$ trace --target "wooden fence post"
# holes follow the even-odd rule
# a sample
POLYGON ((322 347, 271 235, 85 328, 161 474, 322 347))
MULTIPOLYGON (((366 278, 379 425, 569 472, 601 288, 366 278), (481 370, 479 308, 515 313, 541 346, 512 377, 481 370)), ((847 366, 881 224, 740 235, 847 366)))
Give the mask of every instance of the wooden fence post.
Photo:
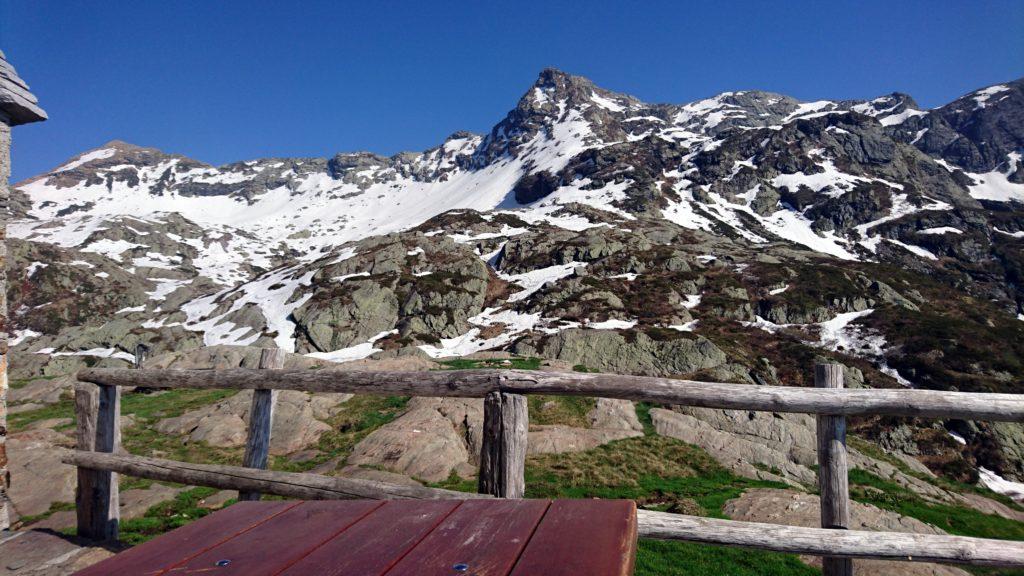
MULTIPOLYGON (((846 437, 846 421, 843 415, 818 415, 817 420, 817 449, 819 469, 818 473, 819 479, 821 524, 823 528, 844 530, 849 528, 849 500, 846 437)), ((843 366, 839 364, 816 364, 815 369, 815 387, 820 388, 843 388, 843 366)), ((853 576, 852 558, 823 557, 823 576, 853 576)))
MULTIPOLYGON (((75 386, 75 410, 77 422, 77 450, 113 453, 120 451, 121 436, 120 427, 120 390, 118 386, 97 385, 80 383, 75 386)), ((109 471, 95 470, 79 467, 77 471, 76 507, 77 515, 77 532, 79 536, 102 541, 111 541, 118 539, 119 523, 119 506, 118 475, 109 471)))
POLYGON ((528 423, 528 408, 526 396, 499 392, 490 392, 484 398, 483 442, 480 460, 480 469, 478 491, 483 494, 489 494, 503 498, 523 498, 525 491, 525 462, 527 447, 528 423))
MULTIPOLYGON (((271 436, 274 404, 276 400, 277 392, 269 389, 258 389, 253 391, 253 395, 246 448, 243 460, 243 466, 250 468, 267 469, 271 436)), ((283 369, 286 352, 281 349, 263 349, 259 363, 259 369, 283 369)), ((246 491, 240 491, 238 500, 243 501, 258 501, 262 495, 258 492, 246 491)))

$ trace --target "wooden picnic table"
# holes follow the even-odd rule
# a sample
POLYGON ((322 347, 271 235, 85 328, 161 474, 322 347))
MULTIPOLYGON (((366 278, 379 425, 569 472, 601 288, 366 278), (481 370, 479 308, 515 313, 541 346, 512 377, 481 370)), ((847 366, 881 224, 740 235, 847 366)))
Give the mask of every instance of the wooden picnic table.
POLYGON ((308 576, 627 576, 633 573, 637 534, 635 503, 621 500, 494 500, 284 501, 240 502, 81 571, 76 576, 120 575, 129 576, 185 575, 308 576))

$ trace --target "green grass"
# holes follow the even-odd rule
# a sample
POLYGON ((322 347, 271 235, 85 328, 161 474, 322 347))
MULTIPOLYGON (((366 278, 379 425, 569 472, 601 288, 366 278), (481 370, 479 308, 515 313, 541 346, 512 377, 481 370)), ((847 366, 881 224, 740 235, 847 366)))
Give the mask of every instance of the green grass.
POLYGON ((900 459, 884 451, 878 446, 858 437, 850 436, 849 445, 864 454, 878 460, 889 463, 905 474, 912 477, 925 481, 935 486, 951 492, 972 493, 997 501, 1012 509, 1024 511, 1024 507, 1005 495, 996 493, 980 485, 961 482, 941 476, 932 476, 913 469, 900 459))
POLYGON ((589 429, 590 423, 588 415, 595 406, 597 401, 593 398, 585 397, 557 396, 529 395, 527 399, 530 424, 545 425, 559 424, 589 429))
POLYGON ((201 500, 214 494, 219 491, 213 488, 200 487, 187 490, 177 495, 174 499, 154 505, 142 517, 123 521, 120 527, 120 540, 123 544, 132 545, 140 544, 149 540, 156 536, 185 525, 213 512, 198 505, 201 500))
POLYGON ((292 462, 283 457, 273 457, 270 467, 275 470, 303 472, 336 458, 343 460, 351 451, 354 446, 374 430, 392 421, 404 410, 409 398, 394 396, 390 397, 361 395, 356 395, 340 406, 339 411, 326 422, 333 428, 321 435, 317 445, 318 456, 303 462, 292 462))
POLYGON ((787 488, 784 484, 741 478, 722 467, 703 451, 698 448, 673 439, 654 436, 644 436, 613 442, 585 452, 533 456, 527 460, 526 481, 527 497, 598 498, 615 498, 632 499, 650 507, 665 509, 698 507, 704 515, 722 517, 721 510, 726 501, 739 496, 747 489, 757 487, 787 488))
POLYGON ((441 482, 429 483, 424 483, 430 487, 470 493, 476 493, 478 489, 478 479, 475 475, 473 478, 462 478, 453 470, 447 479, 441 482))
MULTIPOLYGON (((34 410, 8 415, 8 426, 11 432, 17 432, 22 431, 35 422, 56 418, 74 418, 74 403, 71 398, 65 397, 56 403, 34 410)), ((58 427, 61 429, 66 427, 58 427)))
POLYGON ((1019 522, 994 515, 985 514, 976 510, 950 505, 928 503, 912 492, 894 483, 859 469, 849 470, 849 478, 852 499, 915 518, 938 527, 949 533, 964 536, 1013 540, 1024 540, 1024 522, 1019 522))
POLYGON ((47 511, 34 515, 21 516, 18 520, 21 524, 26 526, 40 521, 49 517, 57 512, 63 511, 76 510, 75 503, 71 502, 54 502, 47 511))
POLYGON ((648 402, 635 402, 635 409, 638 419, 643 427, 644 434, 648 436, 652 436, 656 434, 655 428, 649 411, 655 406, 648 402))
POLYGON ((237 465, 241 463, 242 448, 223 448, 213 447, 201 442, 187 441, 179 436, 161 433, 156 430, 157 422, 165 418, 177 417, 189 411, 221 401, 237 393, 232 390, 205 390, 177 389, 152 393, 135 393, 123 394, 121 402, 122 414, 133 415, 136 419, 135 425, 123 429, 122 443, 125 449, 132 454, 165 458, 179 461, 237 465))
POLYGON ((636 576, 807 576, 822 574, 819 570, 802 563, 796 556, 682 542, 640 539, 636 561, 636 576))
MULTIPOLYGON (((723 518, 722 508, 726 501, 739 496, 747 489, 758 487, 785 488, 781 484, 748 479, 736 476, 716 463, 711 457, 697 447, 664 437, 646 436, 617 441, 585 452, 532 456, 527 459, 526 475, 527 497, 600 498, 632 498, 649 508, 723 518)), ((821 574, 818 570, 805 565, 794 555, 765 552, 673 541, 658 541, 641 539, 639 545, 636 568, 636 576, 702 575, 719 576, 799 576, 821 574)))
POLYGON ((148 393, 130 393, 122 395, 121 404, 122 414, 131 414, 141 419, 150 420, 179 416, 186 412, 215 403, 237 394, 236 390, 214 390, 175 389, 148 393))

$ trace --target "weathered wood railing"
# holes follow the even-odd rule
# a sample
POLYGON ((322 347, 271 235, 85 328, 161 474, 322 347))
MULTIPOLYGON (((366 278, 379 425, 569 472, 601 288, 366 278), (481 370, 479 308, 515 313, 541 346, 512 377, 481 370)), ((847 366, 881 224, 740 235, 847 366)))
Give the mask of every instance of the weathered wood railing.
POLYGON ((472 370, 421 372, 283 370, 280 352, 265 350, 258 369, 190 370, 91 369, 80 371, 77 390, 78 450, 67 454, 63 461, 79 467, 77 505, 79 534, 96 539, 117 539, 117 474, 241 491, 241 498, 258 499, 260 492, 304 499, 370 498, 519 498, 523 496, 528 414, 524 395, 539 394, 618 398, 663 404, 762 411, 810 413, 818 416, 818 449, 822 528, 805 528, 712 519, 640 510, 638 519, 641 536, 823 556, 826 576, 852 574, 852 558, 960 563, 983 566, 1024 566, 1024 542, 961 537, 849 530, 849 504, 846 455, 846 416, 873 414, 897 416, 1024 422, 1024 396, 913 390, 843 389, 841 365, 816 365, 816 388, 761 386, 605 374, 559 373, 513 370, 472 370), (266 471, 275 389, 382 395, 484 397, 484 434, 478 494, 308 474, 266 471), (120 451, 119 387, 255 389, 244 467, 196 464, 128 455, 120 451))

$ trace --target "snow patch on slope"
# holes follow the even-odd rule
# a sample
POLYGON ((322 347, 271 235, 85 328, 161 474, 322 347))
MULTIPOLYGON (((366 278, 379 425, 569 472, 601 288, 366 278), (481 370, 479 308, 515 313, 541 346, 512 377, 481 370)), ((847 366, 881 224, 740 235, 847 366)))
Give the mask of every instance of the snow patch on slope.
POLYGON ((968 186, 971 197, 978 199, 1005 202, 1013 201, 1024 202, 1024 184, 1020 184, 1009 181, 1009 177, 1017 171, 1022 159, 1021 152, 1010 152, 1008 156, 1008 167, 1003 171, 995 170, 982 174, 968 174, 976 183, 968 186))

